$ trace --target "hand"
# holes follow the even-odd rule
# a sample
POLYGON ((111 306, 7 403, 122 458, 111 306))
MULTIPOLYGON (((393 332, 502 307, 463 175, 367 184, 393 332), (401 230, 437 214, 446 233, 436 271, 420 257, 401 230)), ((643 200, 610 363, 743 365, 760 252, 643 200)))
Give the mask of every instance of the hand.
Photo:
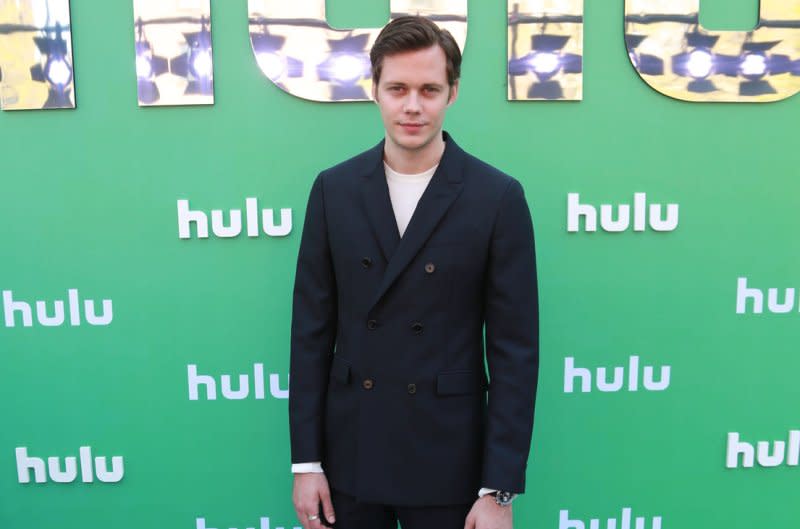
POLYGON ((464 529, 513 529, 512 505, 504 506, 497 505, 493 496, 489 495, 485 495, 474 503, 466 519, 464 529))
POLYGON ((294 473, 293 502, 297 516, 304 529, 321 529, 325 527, 322 523, 323 516, 331 525, 336 521, 327 480, 323 473, 294 473), (309 515, 318 515, 317 519, 309 520, 309 515), (320 501, 322 505, 322 512, 320 512, 320 501))

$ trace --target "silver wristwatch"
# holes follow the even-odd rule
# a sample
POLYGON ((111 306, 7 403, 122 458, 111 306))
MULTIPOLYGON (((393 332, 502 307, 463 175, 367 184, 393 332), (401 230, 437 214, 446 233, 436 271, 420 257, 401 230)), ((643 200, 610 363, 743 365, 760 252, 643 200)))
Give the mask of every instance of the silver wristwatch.
POLYGON ((513 493, 504 491, 497 491, 490 494, 494 496, 496 504, 500 506, 507 506, 511 504, 514 499, 517 495, 513 493))

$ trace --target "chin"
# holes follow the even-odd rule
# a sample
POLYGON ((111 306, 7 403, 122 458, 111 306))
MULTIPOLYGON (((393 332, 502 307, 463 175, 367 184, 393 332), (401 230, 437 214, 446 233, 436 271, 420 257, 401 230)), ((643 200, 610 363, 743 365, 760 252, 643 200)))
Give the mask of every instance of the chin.
POLYGON ((421 148, 430 143, 433 137, 429 136, 418 135, 412 136, 400 135, 395 137, 395 143, 403 149, 412 150, 416 150, 421 148))

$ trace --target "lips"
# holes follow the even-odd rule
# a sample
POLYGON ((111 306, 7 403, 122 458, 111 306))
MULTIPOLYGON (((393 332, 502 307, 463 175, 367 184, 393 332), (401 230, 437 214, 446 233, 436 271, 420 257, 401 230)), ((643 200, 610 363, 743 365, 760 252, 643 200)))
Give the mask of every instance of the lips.
POLYGON ((415 132, 421 130, 424 125, 425 124, 419 123, 400 123, 401 128, 407 132, 415 132))

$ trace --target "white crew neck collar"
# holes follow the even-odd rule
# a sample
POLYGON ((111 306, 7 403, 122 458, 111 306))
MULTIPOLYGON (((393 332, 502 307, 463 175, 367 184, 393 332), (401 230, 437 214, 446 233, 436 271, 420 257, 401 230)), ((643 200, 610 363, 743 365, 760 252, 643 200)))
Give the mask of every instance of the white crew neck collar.
POLYGON ((427 170, 420 173, 410 174, 401 173, 392 169, 384 160, 384 166, 387 178, 395 180, 412 181, 419 181, 432 178, 432 177, 439 165, 437 164, 427 170))

